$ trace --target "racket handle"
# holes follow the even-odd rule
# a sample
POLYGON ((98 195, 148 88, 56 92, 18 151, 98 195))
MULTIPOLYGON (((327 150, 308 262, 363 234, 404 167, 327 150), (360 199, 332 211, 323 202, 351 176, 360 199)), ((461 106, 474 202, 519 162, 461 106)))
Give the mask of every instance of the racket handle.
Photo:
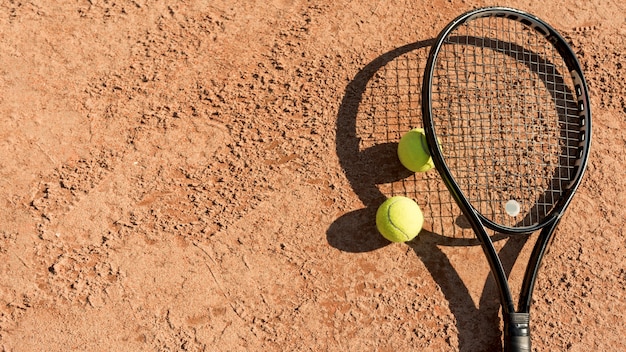
POLYGON ((530 322, 529 313, 510 313, 504 317, 504 352, 531 352, 531 347, 530 331, 529 322, 530 322))

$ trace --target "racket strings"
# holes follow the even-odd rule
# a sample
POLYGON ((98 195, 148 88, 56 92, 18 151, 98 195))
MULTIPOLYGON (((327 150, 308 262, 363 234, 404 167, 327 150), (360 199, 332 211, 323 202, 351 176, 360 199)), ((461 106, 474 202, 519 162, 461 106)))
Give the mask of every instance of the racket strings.
POLYGON ((579 139, 578 112, 571 79, 563 77, 569 73, 560 55, 544 37, 518 22, 504 18, 488 17, 469 21, 450 34, 439 52, 433 79, 432 103, 435 132, 440 139, 443 156, 457 183, 476 210, 491 221, 508 227, 529 226, 539 223, 556 204, 567 184, 574 176, 576 167, 574 163, 579 139), (513 200, 520 208, 519 214, 508 212, 504 204, 513 200))

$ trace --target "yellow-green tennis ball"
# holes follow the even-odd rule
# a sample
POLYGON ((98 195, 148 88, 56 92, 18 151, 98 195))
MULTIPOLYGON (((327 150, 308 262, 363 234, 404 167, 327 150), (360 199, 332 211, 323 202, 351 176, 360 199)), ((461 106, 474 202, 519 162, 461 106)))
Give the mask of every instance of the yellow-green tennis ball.
POLYGON ((429 150, 425 134, 423 128, 415 128, 403 135, 398 144, 398 156, 402 164, 408 169, 414 172, 424 172, 433 168, 434 166, 429 150))
POLYGON ((424 220, 421 210, 416 202, 406 197, 400 196, 396 196, 388 199, 378 208, 376 215, 376 224, 379 231, 387 240, 394 242, 404 242, 412 240, 418 235, 422 228, 424 220))

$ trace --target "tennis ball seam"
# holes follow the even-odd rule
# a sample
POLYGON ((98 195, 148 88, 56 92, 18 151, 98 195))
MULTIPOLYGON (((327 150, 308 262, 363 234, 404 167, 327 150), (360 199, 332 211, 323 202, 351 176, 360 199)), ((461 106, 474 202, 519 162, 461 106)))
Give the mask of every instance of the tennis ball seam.
POLYGON ((397 199, 392 202, 388 205, 386 213, 387 217, 388 223, 401 233, 405 238, 405 242, 409 240, 409 237, 407 233, 397 226, 396 225, 392 220, 390 215, 392 206, 396 203, 400 201, 401 201, 401 199, 397 199))

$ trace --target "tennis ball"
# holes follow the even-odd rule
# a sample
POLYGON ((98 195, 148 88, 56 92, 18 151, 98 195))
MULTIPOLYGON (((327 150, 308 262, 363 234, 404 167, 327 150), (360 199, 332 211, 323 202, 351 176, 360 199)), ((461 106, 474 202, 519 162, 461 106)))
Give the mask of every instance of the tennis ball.
POLYGON ((402 164, 408 169, 414 172, 424 172, 433 168, 434 166, 429 150, 425 134, 423 128, 415 128, 403 135, 398 144, 398 156, 402 164))
POLYGON ((417 203, 407 197, 399 196, 388 198, 388 199, 379 206, 376 215, 376 224, 379 231, 387 240, 394 242, 405 242, 414 239, 421 231, 424 220, 422 212, 417 203))

